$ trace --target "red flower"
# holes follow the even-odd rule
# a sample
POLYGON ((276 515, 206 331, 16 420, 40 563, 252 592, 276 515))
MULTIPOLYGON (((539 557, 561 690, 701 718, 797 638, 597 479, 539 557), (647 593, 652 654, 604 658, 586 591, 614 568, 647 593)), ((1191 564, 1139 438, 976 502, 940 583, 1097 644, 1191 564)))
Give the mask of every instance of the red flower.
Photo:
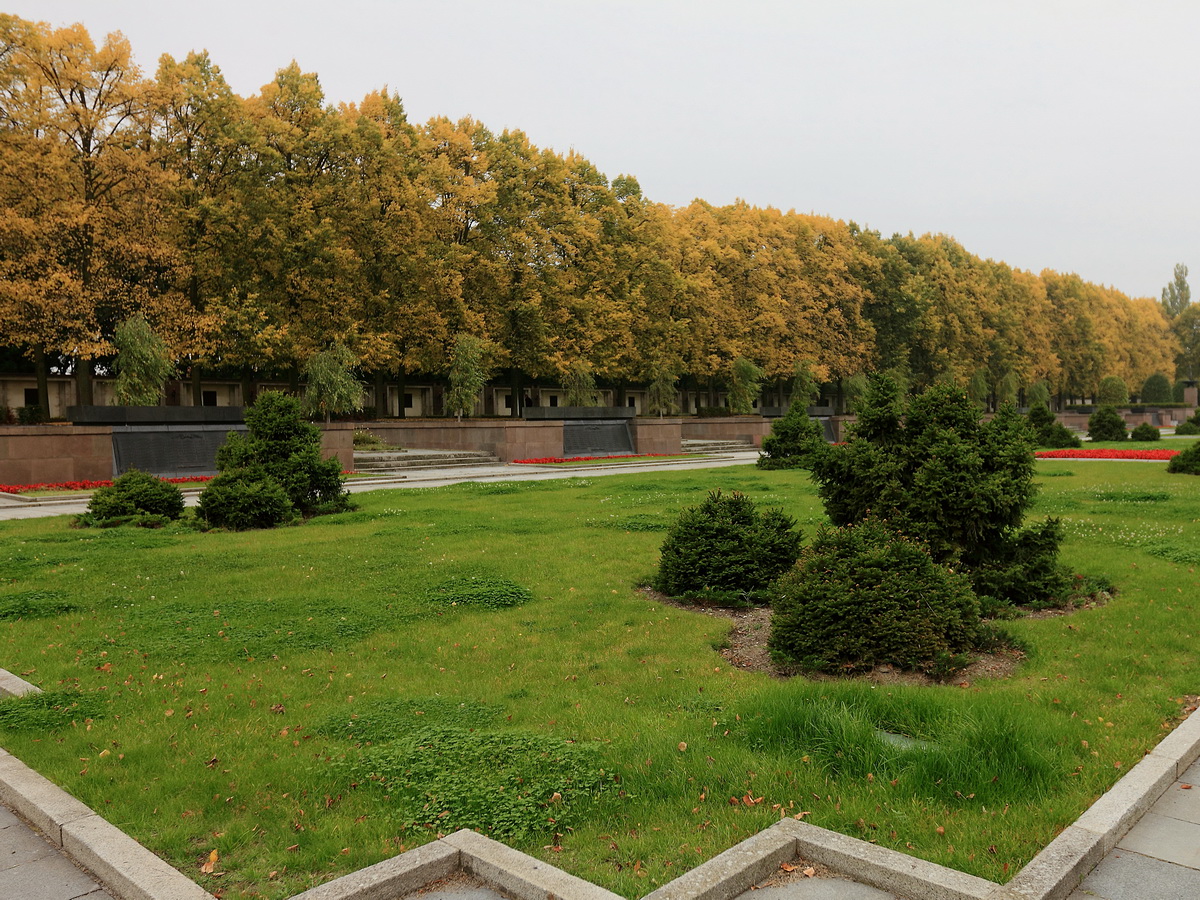
POLYGON ((1084 449, 1043 450, 1035 452, 1035 457, 1049 459, 1123 459, 1146 460, 1168 460, 1182 451, 1172 449, 1156 450, 1084 449))

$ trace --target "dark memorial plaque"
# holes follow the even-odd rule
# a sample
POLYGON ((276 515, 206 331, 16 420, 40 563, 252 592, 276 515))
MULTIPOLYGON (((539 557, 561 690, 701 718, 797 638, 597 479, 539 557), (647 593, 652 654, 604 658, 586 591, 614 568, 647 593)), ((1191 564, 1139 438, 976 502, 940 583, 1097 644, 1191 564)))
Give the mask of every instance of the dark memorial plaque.
POLYGON ((565 420, 563 424, 563 457, 584 456, 605 456, 633 454, 634 452, 627 419, 596 419, 580 421, 565 420))
POLYGON ((230 431, 245 432, 245 425, 218 424, 189 424, 185 425, 114 425, 112 431, 114 474, 120 474, 135 468, 163 478, 216 475, 215 455, 230 431))

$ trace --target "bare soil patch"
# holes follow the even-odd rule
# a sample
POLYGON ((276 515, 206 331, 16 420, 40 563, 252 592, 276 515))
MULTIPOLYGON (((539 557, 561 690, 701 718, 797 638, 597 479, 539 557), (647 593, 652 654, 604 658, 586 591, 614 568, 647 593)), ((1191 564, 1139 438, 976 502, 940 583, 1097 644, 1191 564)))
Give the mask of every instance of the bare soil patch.
MULTIPOLYGON (((730 630, 726 645, 718 651, 730 664, 740 669, 765 673, 777 678, 788 678, 801 674, 793 667, 775 663, 767 646, 770 633, 771 609, 764 607, 730 608, 700 605, 678 601, 647 588, 642 592, 655 601, 699 614, 729 620, 730 630)), ((850 679, 879 684, 897 684, 922 685, 953 683, 965 688, 978 680, 1012 677, 1025 655, 1017 649, 979 655, 970 665, 946 679, 939 679, 918 671, 904 671, 890 665, 881 665, 870 670, 849 675, 831 675, 820 673, 804 673, 803 677, 816 681, 826 681, 850 679)), ((1046 613, 1062 615, 1065 611, 1053 610, 1046 613)))

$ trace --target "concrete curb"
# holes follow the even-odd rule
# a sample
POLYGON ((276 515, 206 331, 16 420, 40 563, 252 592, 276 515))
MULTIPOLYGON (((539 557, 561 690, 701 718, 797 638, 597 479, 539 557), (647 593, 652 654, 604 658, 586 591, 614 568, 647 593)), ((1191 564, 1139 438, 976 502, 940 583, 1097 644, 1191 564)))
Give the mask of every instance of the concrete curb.
POLYGON ((745 840, 647 895, 642 900, 727 900, 738 895, 773 874, 781 863, 791 860, 797 855, 796 838, 790 831, 781 830, 782 821, 745 840))
POLYGON ((623 900, 618 895, 496 841, 464 828, 444 838, 441 842, 460 850, 462 870, 476 876, 517 900, 623 900))
POLYGON ((0 669, 0 697, 19 697, 31 693, 42 693, 40 688, 5 670, 0 669))
POLYGON ((293 896, 290 900, 391 900, 422 888, 434 881, 448 876, 462 869, 460 850, 442 841, 437 841, 414 849, 293 896))

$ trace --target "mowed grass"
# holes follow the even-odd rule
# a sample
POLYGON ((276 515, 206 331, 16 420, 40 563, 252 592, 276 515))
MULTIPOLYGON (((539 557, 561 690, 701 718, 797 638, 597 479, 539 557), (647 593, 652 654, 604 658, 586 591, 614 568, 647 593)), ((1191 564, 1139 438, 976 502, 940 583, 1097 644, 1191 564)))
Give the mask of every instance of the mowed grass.
POLYGON ((653 602, 635 588, 654 569, 664 530, 680 510, 719 486, 785 509, 810 535, 825 518, 806 473, 733 468, 358 494, 359 510, 272 532, 203 534, 185 528, 74 530, 66 518, 0 523, 0 664, 45 689, 41 698, 0 703, 0 744, 222 897, 282 898, 462 827, 473 827, 633 899, 787 815, 998 881, 1011 876, 1163 737, 1185 694, 1200 692, 1196 660, 1200 478, 1166 475, 1164 462, 1039 461, 1042 490, 1034 515, 1059 515, 1067 525, 1066 559, 1077 573, 1108 576, 1120 589, 1112 603, 1061 617, 1004 622, 1030 649, 1029 659, 1012 679, 922 687, 786 680, 735 670, 714 650, 728 634, 726 621, 653 602), (211 876, 199 869, 215 849, 219 858, 211 876), (897 744, 881 731, 916 739, 897 744))

